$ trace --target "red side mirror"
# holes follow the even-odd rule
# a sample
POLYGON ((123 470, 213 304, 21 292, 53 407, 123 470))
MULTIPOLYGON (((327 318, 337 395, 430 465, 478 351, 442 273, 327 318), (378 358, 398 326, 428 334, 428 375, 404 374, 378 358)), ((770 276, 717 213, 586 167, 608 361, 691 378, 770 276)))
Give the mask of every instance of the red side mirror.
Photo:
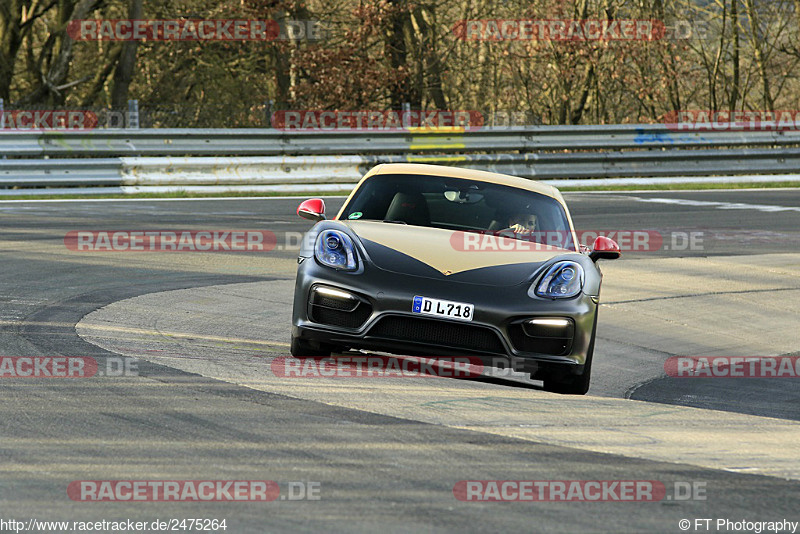
POLYGON ((595 262, 599 259, 615 259, 619 258, 621 254, 619 246, 613 239, 603 236, 598 236, 594 242, 592 250, 589 254, 590 259, 595 262))
POLYGON ((315 221, 319 221, 325 219, 325 205, 323 200, 318 198, 314 198, 306 200, 300 204, 297 210, 298 215, 303 218, 315 221))

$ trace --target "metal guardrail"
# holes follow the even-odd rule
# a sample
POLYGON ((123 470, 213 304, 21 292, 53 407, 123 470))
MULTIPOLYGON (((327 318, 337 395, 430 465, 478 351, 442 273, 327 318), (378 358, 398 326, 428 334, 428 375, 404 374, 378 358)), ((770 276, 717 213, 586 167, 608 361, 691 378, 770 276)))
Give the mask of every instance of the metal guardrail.
POLYGON ((120 158, 120 185, 131 186, 200 186, 223 185, 238 186, 280 184, 356 183, 365 173, 360 171, 366 163, 363 156, 269 157, 210 157, 176 158, 172 157, 120 158))
POLYGON ((117 158, 110 159, 86 159, 0 160, 0 187, 50 187, 61 186, 82 187, 120 184, 121 161, 117 158))
MULTIPOLYGON (((447 131, 367 132, 345 131, 288 132, 266 129, 206 130, 154 129, 72 131, 0 132, 0 191, 0 195, 33 190, 27 188, 84 188, 81 193, 149 188, 219 188, 280 191, 306 189, 347 190, 372 166, 386 162, 417 162, 451 165, 498 172, 540 180, 613 179, 624 177, 661 177, 712 176, 728 182, 731 175, 781 174, 792 176, 800 173, 800 131, 733 132, 673 131, 663 125, 620 125, 612 126, 531 126, 461 132, 447 131)), ((53 189, 39 192, 52 195, 53 189)))
POLYGON ((800 148, 780 148, 776 149, 713 149, 694 151, 681 150, 581 153, 478 154, 471 154, 454 157, 430 156, 390 156, 366 157, 362 168, 364 172, 377 163, 412 162, 452 165, 507 174, 539 180, 623 177, 668 176, 710 176, 715 175, 800 173, 800 148))
POLYGON ((577 126, 533 126, 483 129, 474 131, 456 132, 422 130, 397 132, 361 131, 285 131, 270 129, 117 129, 73 131, 0 132, 0 155, 30 157, 58 156, 63 157, 159 156, 175 155, 184 156, 227 155, 236 156, 371 154, 390 154, 444 152, 510 152, 653 149, 658 148, 689 148, 783 146, 800 145, 800 131, 739 132, 735 131, 674 131, 662 124, 649 125, 577 126))

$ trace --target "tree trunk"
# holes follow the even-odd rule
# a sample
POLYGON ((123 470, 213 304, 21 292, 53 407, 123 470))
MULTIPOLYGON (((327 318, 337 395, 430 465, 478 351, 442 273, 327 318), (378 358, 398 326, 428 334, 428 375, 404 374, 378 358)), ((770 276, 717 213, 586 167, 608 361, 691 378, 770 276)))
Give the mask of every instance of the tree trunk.
POLYGON ((384 49, 392 74, 403 73, 398 80, 389 83, 389 96, 391 109, 396 110, 402 109, 404 103, 408 102, 418 108, 421 103, 421 99, 418 93, 414 91, 408 82, 408 78, 410 74, 408 62, 408 53, 406 41, 406 29, 410 24, 410 14, 405 0, 390 0, 386 3, 389 7, 389 15, 384 32, 384 49))
MULTIPOLYGON (((114 80, 111 99, 111 107, 117 109, 125 109, 127 105, 130 84, 132 80, 136 64, 137 41, 127 41, 122 44, 122 48, 116 68, 114 72, 114 80)), ((128 18, 134 20, 143 18, 142 0, 129 0, 128 13, 128 18)))
POLYGON ((736 110, 739 98, 740 88, 740 49, 739 26, 738 4, 739 0, 731 0, 731 22, 733 33, 732 39, 733 47, 732 57, 733 69, 733 77, 732 86, 730 94, 730 98, 729 109, 732 111, 736 110))
POLYGON ((433 11, 434 7, 421 6, 412 18, 421 52, 420 71, 421 75, 420 84, 416 91, 422 99, 428 95, 438 110, 447 110, 448 104, 443 90, 442 73, 442 63, 437 50, 437 40, 435 22, 435 17, 433 11))
POLYGON ((111 47, 106 56, 106 64, 102 69, 97 71, 93 79, 89 90, 84 97, 81 103, 81 107, 90 107, 96 102, 108 78, 113 72, 118 62, 123 49, 124 43, 116 43, 116 45, 111 47))
POLYGON ((745 0, 745 5, 751 28, 750 37, 751 44, 762 87, 762 99, 766 111, 770 111, 774 110, 774 103, 771 91, 769 77, 766 68, 766 61, 764 57, 760 39, 758 33, 760 31, 758 14, 755 8, 752 0, 745 0))
POLYGON ((717 92, 717 82, 721 66, 721 62, 725 46, 725 33, 727 18, 727 6, 723 0, 722 27, 720 34, 718 49, 714 61, 713 68, 709 76, 709 86, 711 105, 711 110, 719 110, 717 92))
POLYGON ((0 5, 0 97, 8 102, 10 98, 10 90, 16 57, 23 40, 21 28, 21 18, 22 6, 20 0, 1 0, 0 5))

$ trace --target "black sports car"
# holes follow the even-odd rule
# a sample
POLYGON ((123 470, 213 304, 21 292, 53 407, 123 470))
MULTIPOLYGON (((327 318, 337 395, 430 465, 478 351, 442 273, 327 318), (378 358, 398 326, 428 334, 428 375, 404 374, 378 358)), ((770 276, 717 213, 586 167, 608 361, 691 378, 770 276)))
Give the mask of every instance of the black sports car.
POLYGON ((589 387, 602 274, 595 264, 599 258, 619 258, 619 248, 613 240, 599 236, 591 252, 578 245, 567 207, 558 189, 534 181, 487 172, 420 164, 387 164, 374 167, 357 185, 333 220, 326 220, 324 201, 310 198, 299 206, 298 215, 316 221, 299 256, 294 302, 291 353, 297 357, 323 356, 352 348, 429 356, 473 355, 491 359, 543 381, 545 390, 584 395, 589 387))

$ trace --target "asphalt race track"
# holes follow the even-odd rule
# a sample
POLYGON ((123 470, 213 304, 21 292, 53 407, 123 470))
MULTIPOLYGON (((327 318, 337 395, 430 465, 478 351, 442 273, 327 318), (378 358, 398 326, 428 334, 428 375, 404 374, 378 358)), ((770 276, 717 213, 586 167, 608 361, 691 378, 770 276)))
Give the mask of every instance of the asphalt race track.
MULTIPOLYGON (((330 531, 435 532, 519 531, 534 532, 683 532, 678 521, 689 518, 692 532, 706 532, 694 520, 800 521, 800 395, 797 378, 677 378, 666 376, 664 364, 672 356, 800 356, 800 190, 565 193, 577 230, 616 232, 623 242, 634 231, 649 238, 617 261, 603 263, 604 280, 592 386, 587 397, 566 397, 544 392, 524 376, 492 371, 483 379, 415 378, 281 378, 272 371, 274 359, 287 356, 297 240, 311 224, 294 216, 298 199, 270 199, 0 202, 2 276, 0 295, 0 357, 64 356, 93 358, 107 372, 120 362, 134 362, 135 370, 120 376, 73 378, 0 377, 0 509, 4 518, 56 521, 226 519, 227 532, 330 531), (271 502, 82 502, 67 495, 69 483, 82 480, 269 480, 279 483, 281 497, 271 502), (452 491, 461 480, 650 480, 663 482, 667 495, 656 502, 461 502, 452 491), (273 231, 278 245, 269 252, 190 252, 74 251, 65 246, 65 234, 77 230, 235 230, 273 231), (299 485, 318 488, 318 499, 291 499, 299 485), (678 488, 701 488, 688 498, 678 488)), ((343 199, 327 199, 329 213, 337 210, 343 199)))

